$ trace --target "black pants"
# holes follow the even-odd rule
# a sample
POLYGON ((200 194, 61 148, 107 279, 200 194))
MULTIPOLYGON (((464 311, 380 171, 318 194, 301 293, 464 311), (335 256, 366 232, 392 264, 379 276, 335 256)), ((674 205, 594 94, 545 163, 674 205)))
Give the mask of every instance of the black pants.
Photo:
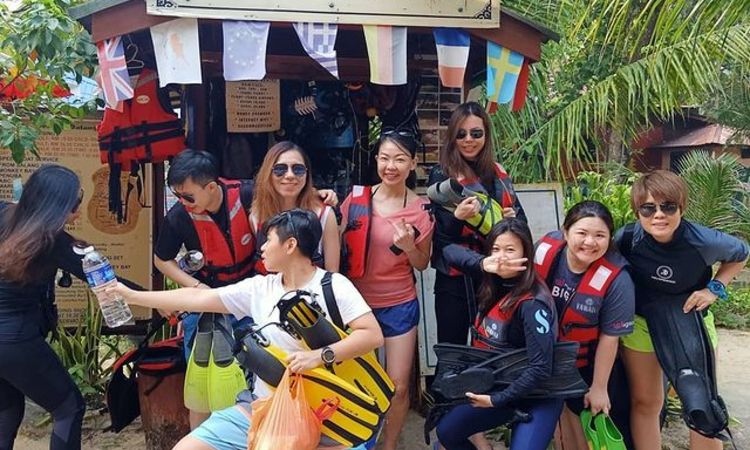
POLYGON ((24 414, 26 396, 53 415, 54 425, 50 445, 50 450, 79 450, 81 446, 81 429, 85 408, 83 397, 57 356, 45 341, 40 337, 26 341, 10 343, 0 343, 0 450, 11 450, 24 414))
MULTIPOLYGON (((628 449, 634 449, 630 424, 631 399, 629 386, 626 372, 621 359, 617 357, 614 362, 609 379, 607 388, 611 406, 610 412, 610 416, 620 432, 623 436, 624 443, 628 449)), ((572 399, 567 399, 566 404, 569 409, 579 416, 584 407, 582 397, 572 399)), ((594 370, 592 364, 579 370, 581 376, 589 386, 592 384, 594 370)))
POLYGON ((462 276, 452 277, 437 271, 434 289, 437 332, 438 343, 450 343, 460 345, 466 345, 469 328, 473 320, 472 311, 476 311, 476 307, 469 308, 469 302, 476 302, 472 295, 470 298, 471 286, 467 286, 466 278, 462 276))

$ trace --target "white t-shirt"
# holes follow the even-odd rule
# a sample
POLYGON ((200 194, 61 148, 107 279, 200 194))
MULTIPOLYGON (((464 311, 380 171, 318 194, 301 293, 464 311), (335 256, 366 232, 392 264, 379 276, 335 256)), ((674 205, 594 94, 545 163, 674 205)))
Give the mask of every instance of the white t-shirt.
MULTIPOLYGON (((286 293, 281 281, 281 274, 250 277, 234 284, 217 289, 220 299, 230 313, 239 319, 247 316, 252 317, 256 324, 261 327, 271 322, 280 322, 279 310, 276 306, 277 301, 286 293)), ((332 277, 332 286, 343 322, 347 324, 370 311, 369 306, 351 282, 341 274, 334 273, 332 277)), ((271 325, 263 329, 262 334, 273 344, 287 353, 306 350, 302 342, 290 335, 279 327, 271 325)), ((311 292, 324 312, 328 313, 321 284, 325 271, 318 268, 309 282, 301 289, 311 292)), ((268 396, 271 392, 268 386, 259 379, 254 392, 260 398, 268 396)))

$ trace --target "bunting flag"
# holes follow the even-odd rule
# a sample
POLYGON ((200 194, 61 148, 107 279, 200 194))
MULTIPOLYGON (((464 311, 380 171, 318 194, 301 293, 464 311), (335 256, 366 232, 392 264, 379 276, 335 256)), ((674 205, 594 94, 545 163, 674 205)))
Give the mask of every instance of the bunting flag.
POLYGON ((407 28, 376 25, 363 25, 363 29, 367 47, 370 65, 370 81, 375 84, 388 85, 403 85, 407 83, 407 28))
POLYGON ((70 95, 61 100, 74 107, 79 108, 96 99, 100 92, 100 90, 95 80, 87 77, 81 77, 80 82, 76 80, 76 73, 70 72, 63 75, 63 80, 67 83, 70 93, 70 95))
POLYGON ((270 26, 270 22, 249 21, 223 21, 223 67, 225 80, 230 81, 253 80, 262 80, 266 74, 266 55, 268 38, 270 26))
POLYGON ((513 98, 524 59, 522 55, 487 40, 487 76, 486 85, 488 100, 493 103, 504 104, 509 103, 513 98))
POLYGON ((150 28, 158 73, 160 86, 163 87, 170 83, 191 84, 202 84, 201 66, 197 19, 185 18, 174 20, 157 25, 150 28))
POLYGON ((524 60, 519 76, 515 92, 511 104, 511 111, 515 112, 519 111, 524 107, 526 100, 528 88, 530 66, 528 58, 524 60))
POLYGON ((470 43, 470 36, 466 31, 456 28, 434 28, 433 33, 437 49, 438 69, 441 82, 445 87, 458 88, 462 87, 466 67, 468 62, 470 43))
POLYGON ((134 91, 129 79, 123 45, 120 36, 110 39, 106 39, 97 43, 97 53, 100 69, 100 77, 101 87, 104 93, 105 103, 109 108, 114 109, 121 110, 120 101, 132 98, 134 91))
POLYGON ((339 79, 337 63, 335 45, 337 34, 337 25, 325 23, 312 23, 298 22, 293 25, 303 47, 309 55, 336 78, 339 79))

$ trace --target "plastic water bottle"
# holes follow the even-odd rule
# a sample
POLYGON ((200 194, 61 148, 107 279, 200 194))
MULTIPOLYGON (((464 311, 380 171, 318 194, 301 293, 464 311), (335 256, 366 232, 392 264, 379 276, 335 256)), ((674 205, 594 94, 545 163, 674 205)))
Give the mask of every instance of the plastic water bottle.
POLYGON ((204 256, 201 251, 194 250, 190 250, 181 257, 178 261, 178 265, 180 269, 184 272, 188 274, 192 274, 202 269, 205 263, 204 256))
POLYGON ((93 246, 89 246, 83 249, 84 257, 82 261, 83 267, 89 286, 96 295, 102 312, 103 317, 108 327, 112 328, 121 326, 133 320, 133 316, 129 307, 122 297, 116 295, 112 295, 105 292, 108 287, 116 286, 117 282, 113 268, 107 258, 95 250, 93 246))

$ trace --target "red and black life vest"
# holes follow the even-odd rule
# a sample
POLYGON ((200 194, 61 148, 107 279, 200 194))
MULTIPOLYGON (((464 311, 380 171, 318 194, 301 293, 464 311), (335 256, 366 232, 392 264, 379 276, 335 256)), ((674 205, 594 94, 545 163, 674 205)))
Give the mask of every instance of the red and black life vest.
POLYGON ((140 202, 143 182, 139 173, 140 166, 148 162, 162 162, 186 148, 182 124, 176 114, 163 106, 159 97, 157 72, 144 68, 136 83, 133 98, 122 102, 122 112, 105 107, 103 118, 97 127, 101 162, 110 166, 109 181, 109 211, 115 214, 119 223, 127 222, 127 207, 132 189, 137 188, 140 202), (126 194, 123 199, 120 176, 123 169, 130 171, 131 179, 136 179, 136 183, 128 182, 126 194))
POLYGON ((362 278, 365 273, 369 245, 372 214, 372 195, 370 186, 355 185, 352 189, 348 211, 348 220, 342 236, 342 273, 351 279, 362 278))
POLYGON ((477 316, 471 331, 472 337, 472 346, 479 348, 492 349, 504 348, 508 347, 508 331, 514 315, 521 304, 535 298, 530 294, 521 298, 510 308, 504 310, 502 307, 509 296, 507 296, 502 299, 494 306, 490 310, 484 317, 477 316))
POLYGON ((198 272, 201 277, 208 280, 212 287, 222 286, 242 279, 252 274, 255 254, 255 241, 248 218, 247 212, 243 206, 240 193, 241 181, 220 179, 220 183, 224 185, 226 197, 225 201, 228 217, 229 231, 226 235, 207 213, 199 214, 189 212, 203 251, 205 259, 205 266, 198 272))
POLYGON ((123 101, 123 112, 108 108, 105 109, 103 118, 97 128, 101 162, 119 166, 128 171, 133 163, 162 162, 186 148, 182 125, 178 115, 162 106, 159 97, 157 72, 147 69, 143 69, 135 86, 133 99, 123 101))
MULTIPOLYGON (((611 284, 627 264, 626 260, 611 248, 606 254, 590 265, 584 274, 575 291, 567 301, 560 316, 560 341, 574 341, 580 343, 576 366, 582 368, 593 364, 600 331, 600 324, 597 317, 591 318, 578 311, 596 306, 596 310, 600 311, 602 303, 611 284)), ((555 231, 544 236, 537 245, 534 261, 536 271, 550 286, 551 282, 550 278, 566 244, 561 231, 555 231)))
MULTIPOLYGON (((495 192, 493 198, 499 202, 503 208, 513 207, 515 201, 515 197, 511 187, 511 181, 510 177, 498 163, 494 163, 496 179, 494 181, 495 192)), ((461 230, 460 238, 457 244, 464 246, 479 253, 483 252, 484 237, 475 230, 465 224, 461 230)), ((458 180, 462 185, 469 188, 481 191, 486 191, 477 178, 458 180)), ((463 272, 453 267, 449 267, 449 276, 456 276, 463 275, 463 272)))

